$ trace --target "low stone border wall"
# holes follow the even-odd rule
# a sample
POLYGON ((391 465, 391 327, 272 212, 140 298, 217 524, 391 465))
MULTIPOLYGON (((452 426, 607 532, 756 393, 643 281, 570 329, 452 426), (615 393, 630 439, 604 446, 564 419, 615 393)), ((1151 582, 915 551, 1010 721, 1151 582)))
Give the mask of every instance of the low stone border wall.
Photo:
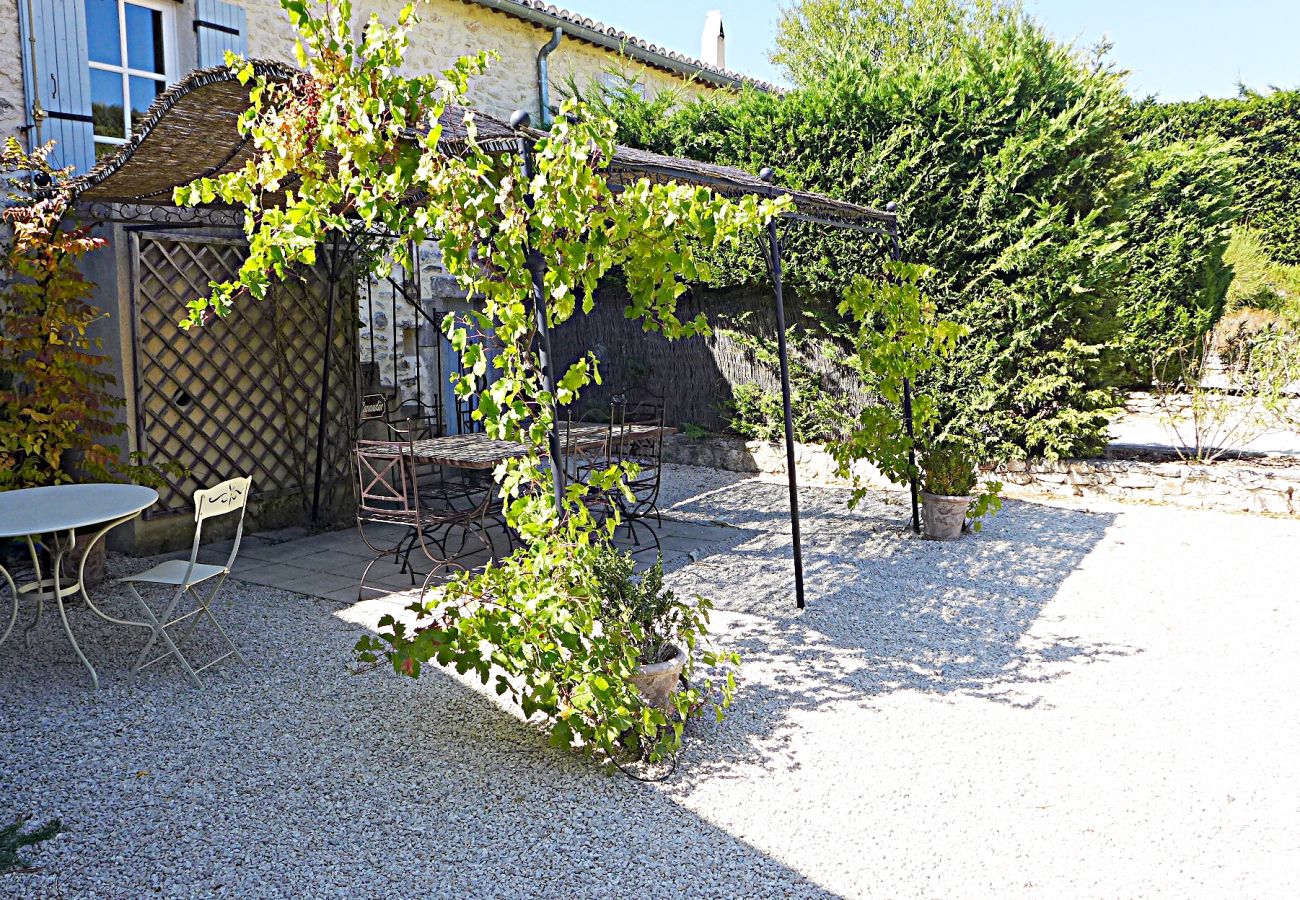
POLYGON ((1265 466, 1225 460, 1208 465, 1198 465, 1177 461, 1158 461, 1122 459, 1051 461, 1014 461, 996 470, 1008 496, 1100 497, 1129 502, 1144 502, 1205 509, 1257 513, 1300 518, 1300 466, 1265 466))
MULTIPOLYGON (((1235 460, 1195 466, 1178 460, 1106 459, 1049 461, 1015 461, 997 468, 993 475, 1003 482, 1005 496, 1028 499, 1097 497, 1126 502, 1149 503, 1300 518, 1300 461, 1267 464, 1235 460)), ((784 477, 786 470, 784 444, 713 435, 694 439, 678 433, 664 441, 665 462, 784 477)), ((835 474, 835 462, 820 444, 796 444, 796 465, 800 483, 833 486, 849 486, 835 474)), ((854 470, 866 485, 899 490, 873 467, 860 463, 854 470)))
MULTIPOLYGON (((745 473, 786 476, 785 444, 776 442, 748 441, 738 437, 715 435, 698 438, 677 434, 665 439, 663 451, 665 462, 706 467, 745 473)), ((836 463, 822 445, 797 443, 795 449, 797 474, 801 483, 848 487, 849 482, 836 476, 836 463)), ((854 472, 864 483, 880 487, 895 487, 874 467, 863 462, 854 466, 854 472)))

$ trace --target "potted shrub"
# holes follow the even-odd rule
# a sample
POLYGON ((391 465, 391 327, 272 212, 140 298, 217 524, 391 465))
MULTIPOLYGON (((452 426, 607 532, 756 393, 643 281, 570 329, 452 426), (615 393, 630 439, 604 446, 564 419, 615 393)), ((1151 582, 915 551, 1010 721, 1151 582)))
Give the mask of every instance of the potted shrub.
POLYGON ((691 651, 700 637, 707 633, 709 602, 700 596, 690 603, 678 599, 672 591, 665 588, 662 558, 638 578, 635 573, 635 562, 631 553, 619 551, 611 545, 605 545, 595 559, 594 572, 598 585, 603 620, 607 626, 620 628, 636 654, 636 667, 630 679, 646 703, 667 712, 675 710, 674 695, 684 677, 689 677, 692 666, 691 651))
POLYGON ((1000 483, 992 482, 980 486, 980 493, 975 493, 979 480, 977 462, 973 453, 961 443, 950 440, 940 440, 928 447, 922 455, 921 475, 922 529, 925 538, 935 540, 957 540, 968 525, 975 531, 979 530, 982 516, 994 513, 1000 506, 1000 483))

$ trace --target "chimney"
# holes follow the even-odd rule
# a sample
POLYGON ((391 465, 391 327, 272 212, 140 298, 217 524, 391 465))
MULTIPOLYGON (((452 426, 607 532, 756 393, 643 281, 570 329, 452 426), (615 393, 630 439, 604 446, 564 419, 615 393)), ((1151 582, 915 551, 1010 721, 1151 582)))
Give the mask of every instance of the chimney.
POLYGON ((707 13, 701 39, 701 52, 700 57, 703 62, 719 69, 726 70, 725 51, 725 34, 722 21, 722 15, 720 11, 714 10, 707 13))

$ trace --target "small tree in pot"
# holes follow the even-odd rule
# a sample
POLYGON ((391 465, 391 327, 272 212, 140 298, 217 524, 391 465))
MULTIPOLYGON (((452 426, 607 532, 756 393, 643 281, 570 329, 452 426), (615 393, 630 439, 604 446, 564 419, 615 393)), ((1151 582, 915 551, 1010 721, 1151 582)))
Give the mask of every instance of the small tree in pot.
MULTIPOLYGON (((926 537, 958 538, 968 519, 976 531, 981 517, 999 509, 1000 483, 988 482, 978 495, 970 495, 976 486, 978 458, 968 443, 955 440, 940 424, 936 403, 923 387, 930 374, 948 358, 968 329, 958 323, 939 317, 934 303, 923 293, 920 284, 932 271, 923 266, 892 261, 886 265, 886 280, 856 279, 837 309, 854 324, 852 338, 856 353, 851 359, 866 386, 878 395, 880 402, 866 406, 856 417, 849 435, 828 445, 842 477, 855 478, 852 466, 855 461, 867 459, 889 479, 902 485, 917 477, 923 485, 923 515, 926 537), (905 426, 905 397, 910 388, 913 429, 905 426), (926 445, 914 435, 942 435, 926 445), (917 451, 921 451, 921 466, 917 466, 917 451)), ((850 506, 860 501, 869 489, 856 483, 850 506)))
POLYGON ((1001 507, 1000 482, 986 482, 978 494, 974 493, 979 480, 976 458, 969 448, 956 440, 947 439, 934 442, 922 455, 922 527, 925 538, 940 540, 956 540, 969 523, 971 530, 979 531, 983 516, 995 513, 1001 507))
MULTIPOLYGON (((645 702, 668 713, 674 712, 674 697, 680 682, 689 680, 694 664, 691 652, 708 630, 708 615, 713 605, 706 598, 696 597, 693 602, 680 601, 672 591, 665 588, 662 558, 638 578, 633 555, 607 544, 602 546, 594 560, 593 573, 598 583, 601 611, 606 628, 615 627, 624 633, 626 642, 636 651, 636 668, 630 678, 645 702)), ((727 661, 738 662, 732 654, 723 654, 727 661)))

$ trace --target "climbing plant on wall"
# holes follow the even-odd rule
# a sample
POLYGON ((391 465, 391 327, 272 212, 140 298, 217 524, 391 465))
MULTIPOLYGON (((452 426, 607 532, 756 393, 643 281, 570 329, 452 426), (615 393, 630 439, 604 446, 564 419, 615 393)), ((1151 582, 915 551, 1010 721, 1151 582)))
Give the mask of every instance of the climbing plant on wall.
POLYGON ((47 160, 53 143, 26 154, 16 139, 9 138, 0 152, 0 172, 5 172, 4 232, 0 249, 0 490, 70 482, 76 473, 95 480, 108 480, 119 454, 103 440, 123 430, 115 415, 124 402, 110 390, 114 380, 105 367, 109 361, 87 329, 105 314, 88 302, 94 286, 80 273, 79 260, 105 243, 85 229, 65 223, 71 197, 59 186, 71 172, 53 168, 47 160))
MULTIPOLYGON (((673 751, 681 739, 681 719, 702 709, 710 686, 698 680, 676 698, 677 719, 643 702, 629 680, 636 661, 634 625, 602 617, 597 559, 603 534, 582 499, 587 490, 618 490, 628 473, 616 468, 594 475, 591 486, 572 484, 557 506, 544 458, 547 433, 558 412, 599 376, 599 360, 589 354, 559 374, 552 394, 542 373, 532 292, 534 267, 540 260, 550 328, 593 306, 597 283, 614 268, 622 270, 629 291, 627 314, 669 337, 697 334, 705 324, 677 318, 676 303, 690 281, 704 277, 696 247, 718 248, 754 234, 784 206, 780 200, 722 199, 701 188, 638 181, 615 192, 602 173, 613 153, 614 125, 570 100, 550 133, 536 137, 533 177, 525 178, 517 154, 490 154, 477 144, 472 112, 463 119, 469 138, 455 155, 441 151, 439 118, 463 98, 469 78, 487 66, 486 55, 460 59, 441 75, 399 75, 416 12, 408 5, 391 25, 374 16, 354 30, 351 4, 281 0, 298 34, 297 57, 304 73, 286 84, 239 60, 229 60, 251 89, 251 106, 240 122, 255 153, 241 169, 180 188, 177 200, 192 205, 217 199, 244 207, 250 252, 236 279, 191 302, 187 322, 193 326, 265 295, 268 284, 311 262, 331 232, 383 233, 393 252, 366 258, 373 270, 404 262, 405 247, 435 239, 448 270, 481 304, 467 323, 449 318, 443 325, 463 360, 455 390, 480 396, 476 414, 488 435, 523 443, 530 451, 496 470, 509 524, 523 539, 523 548, 480 572, 462 574, 415 608, 416 627, 385 618, 379 635, 362 637, 357 650, 362 662, 389 661, 397 672, 415 677, 430 660, 474 674, 549 723, 556 745, 613 753, 632 746, 654 759, 673 751), (497 351, 490 358, 470 332, 487 335, 497 351)), ((707 663, 726 659, 699 645, 698 657, 707 663)), ((726 679, 714 704, 720 709, 730 698, 726 679)))

